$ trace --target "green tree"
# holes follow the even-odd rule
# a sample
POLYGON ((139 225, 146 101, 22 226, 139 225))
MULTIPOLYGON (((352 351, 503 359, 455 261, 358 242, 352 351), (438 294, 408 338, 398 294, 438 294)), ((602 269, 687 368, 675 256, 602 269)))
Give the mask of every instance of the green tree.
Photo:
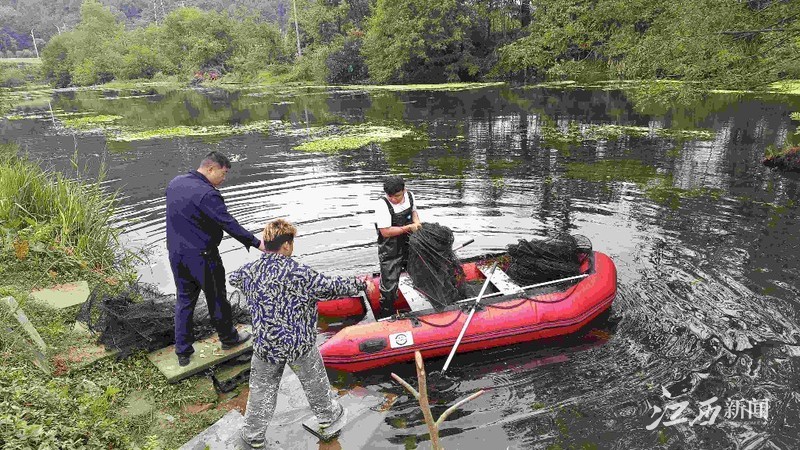
POLYGON ((59 85, 73 84, 88 85, 113 80, 115 70, 121 65, 120 40, 124 31, 122 26, 108 8, 100 4, 98 0, 85 0, 81 6, 81 20, 75 30, 61 34, 52 39, 43 51, 43 71, 59 85))
POLYGON ((187 75, 199 70, 213 68, 224 72, 228 70, 228 61, 234 51, 232 32, 236 25, 226 13, 206 12, 196 8, 187 8, 176 9, 168 14, 162 26, 159 48, 169 59, 171 68, 178 73, 187 75))
POLYGON ((152 24, 144 28, 137 28, 125 34, 121 41, 122 63, 115 72, 115 76, 120 79, 152 78, 157 72, 168 72, 170 65, 168 59, 154 44, 158 42, 160 35, 160 28, 152 24))
POLYGON ((234 49, 229 64, 231 70, 247 79, 252 78, 272 64, 283 64, 291 61, 291 48, 291 42, 287 42, 276 25, 269 23, 259 22, 253 17, 247 17, 233 29, 234 49))
POLYGON ((674 79, 702 83, 696 86, 756 87, 789 76, 798 76, 798 45, 800 0, 725 1, 721 0, 598 0, 590 1, 568 0, 532 0, 531 19, 527 35, 499 48, 500 60, 493 73, 499 76, 525 72, 529 78, 571 79, 616 77, 634 79, 674 79))
POLYGON ((373 14, 368 23, 365 40, 362 50, 372 78, 377 82, 444 81, 455 81, 471 79, 478 73, 477 61, 472 55, 473 45, 469 37, 474 18, 464 2, 453 0, 378 0, 373 14))

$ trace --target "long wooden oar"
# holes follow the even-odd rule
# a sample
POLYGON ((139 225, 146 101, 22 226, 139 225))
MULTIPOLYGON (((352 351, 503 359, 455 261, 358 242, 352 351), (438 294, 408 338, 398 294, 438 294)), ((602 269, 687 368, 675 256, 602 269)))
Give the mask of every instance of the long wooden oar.
POLYGON ((485 291, 488 286, 498 262, 494 262, 480 291, 473 305, 456 341, 450 353, 442 370, 442 375, 446 371, 462 339, 478 305, 485 291))

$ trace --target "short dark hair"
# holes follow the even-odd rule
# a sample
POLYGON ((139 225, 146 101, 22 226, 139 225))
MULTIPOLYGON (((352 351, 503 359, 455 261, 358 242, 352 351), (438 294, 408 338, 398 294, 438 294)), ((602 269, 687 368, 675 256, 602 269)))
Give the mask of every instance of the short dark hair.
POLYGON ((201 166, 206 166, 211 163, 215 163, 217 165, 222 168, 231 168, 231 162, 228 157, 221 153, 216 151, 212 151, 206 155, 202 162, 201 161, 201 166))
POLYGON ((402 177, 398 176, 392 176, 384 180, 383 188, 385 193, 389 195, 394 195, 401 191, 405 188, 405 183, 402 177))

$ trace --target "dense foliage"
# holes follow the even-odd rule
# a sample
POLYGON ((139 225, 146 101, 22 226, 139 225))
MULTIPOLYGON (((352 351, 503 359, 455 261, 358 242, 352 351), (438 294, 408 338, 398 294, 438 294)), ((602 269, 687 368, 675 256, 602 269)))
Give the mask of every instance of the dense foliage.
MULTIPOLYGON (((99 83, 111 79, 151 78, 159 74, 189 77, 210 71, 242 80, 258 77, 323 82, 432 82, 501 79, 528 81, 540 80, 659 79, 690 81, 706 87, 755 88, 780 80, 800 77, 800 0, 725 1, 721 0, 543 0, 478 2, 457 0, 299 0, 197 1, 189 8, 170 0, 159 2, 104 0, 84 0, 80 8, 80 20, 71 26, 63 23, 52 38, 40 33, 48 42, 43 54, 45 73, 58 85, 99 83)), ((11 18, 0 34, 0 47, 17 50, 33 47, 27 29, 39 27, 20 6, 33 1, 18 0, 15 7, 0 7, 0 14, 11 18)), ((60 0, 67 12, 74 14, 75 1, 60 0)), ((37 3, 40 12, 50 7, 37 3)))

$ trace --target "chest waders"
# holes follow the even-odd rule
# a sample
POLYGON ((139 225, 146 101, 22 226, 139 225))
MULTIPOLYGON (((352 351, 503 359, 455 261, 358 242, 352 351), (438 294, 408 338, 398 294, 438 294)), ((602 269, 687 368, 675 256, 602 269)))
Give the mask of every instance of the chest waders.
MULTIPOLYGON (((395 237, 385 238, 378 232, 378 251, 381 276, 379 289, 381 294, 379 316, 386 316, 395 313, 394 304, 397 298, 398 283, 400 274, 405 268, 408 260, 408 235, 404 234, 395 237)), ((383 198, 391 215, 391 226, 403 226, 413 223, 412 216, 414 201, 412 194, 408 194, 410 204, 409 208, 399 212, 395 212, 387 198, 383 198)))

